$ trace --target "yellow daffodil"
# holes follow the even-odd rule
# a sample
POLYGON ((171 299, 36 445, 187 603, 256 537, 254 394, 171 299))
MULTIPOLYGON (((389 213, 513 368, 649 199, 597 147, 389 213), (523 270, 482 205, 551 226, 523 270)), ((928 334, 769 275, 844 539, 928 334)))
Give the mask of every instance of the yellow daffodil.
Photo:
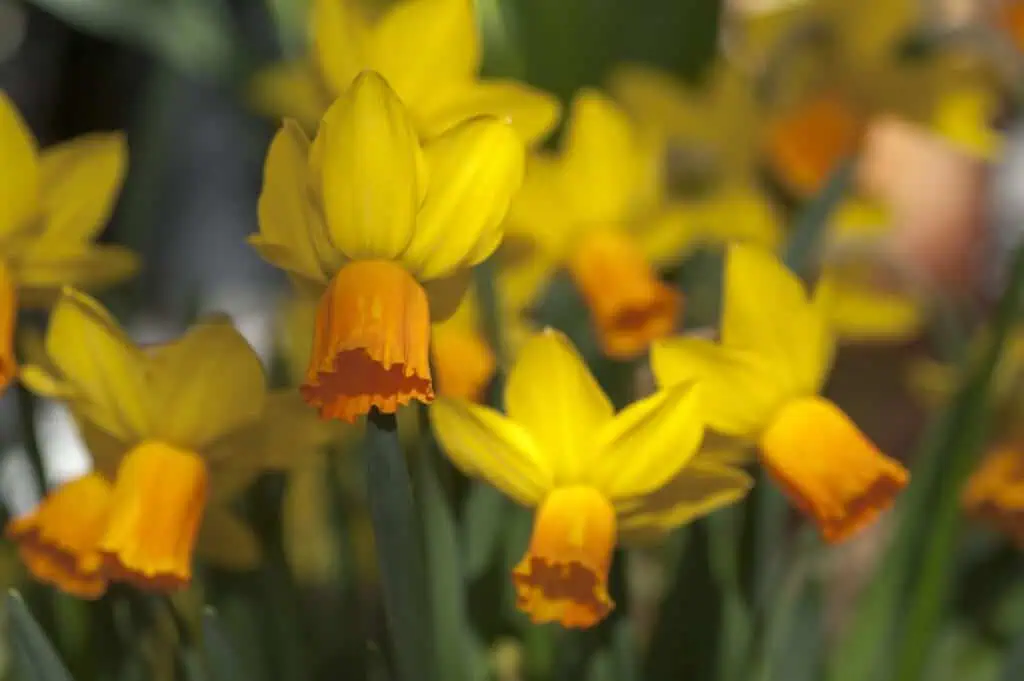
POLYGON ((964 506, 968 513, 1007 535, 1020 547, 1024 548, 1024 450, 1018 440, 1011 440, 994 447, 986 456, 968 480, 963 496, 964 506))
POLYGON ((231 567, 251 567, 258 555, 257 543, 245 526, 224 505, 262 469, 291 467, 324 439, 317 418, 292 394, 268 394, 258 356, 225 318, 202 322, 175 342, 143 348, 134 346, 105 309, 85 295, 67 289, 56 305, 46 339, 47 362, 53 367, 26 366, 23 379, 33 391, 68 401, 94 461, 94 471, 51 492, 35 512, 11 522, 6 533, 18 543, 27 565, 38 578, 87 598, 100 595, 110 579, 124 580, 146 588, 173 589, 190 582, 193 547, 231 567))
POLYGON ((261 232, 250 240, 265 259, 290 273, 302 291, 320 296, 310 360, 301 392, 323 417, 351 421, 375 408, 392 413, 412 399, 429 402, 435 394, 429 366, 430 323, 451 315, 464 292, 470 268, 488 257, 501 243, 505 213, 522 180, 525 147, 509 126, 490 117, 464 121, 422 148, 403 103, 379 74, 365 71, 328 110, 312 144, 294 121, 285 121, 268 151, 259 209, 261 232))
POLYGON ((39 151, 37 143, 7 95, 0 90, 0 148, 4 153, 0 166, 0 388, 6 386, 17 373, 12 343, 18 306, 50 305, 63 284, 94 288, 115 283, 132 275, 138 267, 135 256, 121 247, 92 243, 111 213, 124 176, 128 153, 122 133, 93 133, 39 151))
POLYGON ((680 384, 635 403, 617 414, 566 337, 549 329, 530 338, 522 348, 509 375, 505 393, 506 414, 462 400, 441 398, 431 406, 430 415, 438 440, 453 462, 467 474, 485 479, 521 505, 537 508, 528 552, 512 572, 519 606, 535 622, 558 622, 567 627, 590 627, 604 618, 614 605, 607 592, 607 577, 615 544, 662 532, 741 498, 752 483, 743 471, 697 455, 703 432, 699 389, 680 384))
POLYGON ((677 292, 657 279, 649 255, 673 256, 677 253, 648 254, 641 250, 646 238, 653 242, 665 241, 664 232, 673 232, 678 225, 668 220, 659 203, 660 181, 657 148, 637 135, 624 112, 605 96, 593 90, 584 90, 575 98, 564 148, 558 156, 537 155, 529 162, 523 190, 513 205, 508 222, 509 235, 532 244, 539 261, 551 267, 566 266, 592 311, 602 349, 611 357, 632 357, 644 351, 651 340, 672 332, 682 302, 677 292))
POLYGON ((652 346, 652 367, 661 387, 696 381, 701 391, 708 426, 716 432, 758 443, 761 461, 799 509, 812 516, 828 541, 840 541, 873 520, 907 483, 908 473, 901 465, 883 455, 836 405, 818 395, 831 365, 835 342, 818 302, 810 300, 801 281, 769 252, 750 246, 738 244, 730 247, 726 256, 721 343, 686 337, 660 341, 652 346))
POLYGON ((406 104, 418 132, 429 139, 465 120, 480 115, 492 115, 509 121, 527 143, 546 137, 558 120, 559 104, 554 97, 512 80, 480 79, 481 46, 472 0, 402 0, 376 13, 365 0, 313 0, 310 18, 312 53, 309 61, 272 68, 256 80, 256 101, 273 113, 298 119, 309 130, 314 130, 323 113, 337 96, 346 91, 361 71, 375 70, 385 77, 406 104))

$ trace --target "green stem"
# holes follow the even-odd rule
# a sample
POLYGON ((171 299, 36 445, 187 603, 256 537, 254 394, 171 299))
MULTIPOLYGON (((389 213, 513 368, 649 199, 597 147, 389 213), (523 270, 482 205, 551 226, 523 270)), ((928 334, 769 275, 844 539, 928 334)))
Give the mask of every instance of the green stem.
POLYGON ((915 681, 922 678, 947 599, 953 564, 951 559, 960 524, 960 493, 987 435, 991 412, 987 398, 995 369, 1006 341, 1019 315, 1024 291, 1024 248, 1018 248, 1014 254, 1008 286, 997 307, 993 332, 981 357, 969 367, 964 380, 954 399, 955 426, 932 454, 936 461, 944 464, 931 496, 928 530, 913 579, 909 584, 909 607, 903 628, 904 638, 898 649, 894 678, 900 681, 915 681))
POLYGON ((436 677, 430 634, 429 602, 423 551, 417 531, 419 524, 412 493, 410 476, 402 447, 399 441, 395 416, 372 409, 367 424, 365 461, 369 503, 386 618, 393 642, 398 681, 430 681, 436 677))

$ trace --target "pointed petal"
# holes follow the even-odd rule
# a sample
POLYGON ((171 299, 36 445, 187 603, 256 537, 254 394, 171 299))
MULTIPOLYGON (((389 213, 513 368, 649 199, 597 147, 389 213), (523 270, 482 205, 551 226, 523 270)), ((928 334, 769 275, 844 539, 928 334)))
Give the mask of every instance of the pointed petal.
POLYGON ((312 0, 309 16, 309 26, 313 44, 312 55, 317 68, 323 75, 331 93, 344 93, 362 70, 373 67, 369 60, 371 48, 371 23, 364 7, 354 0, 312 0))
POLYGON ((42 186, 42 209, 44 216, 44 230, 37 240, 33 241, 29 252, 45 253, 52 256, 76 250, 82 243, 92 240, 106 225, 118 197, 127 166, 127 144, 123 133, 91 133, 47 149, 41 154, 40 163, 42 186))
POLYGON ((33 217, 38 206, 40 183, 36 141, 11 100, 4 92, 0 91, 0 152, 4 161, 0 164, 0 236, 19 230, 33 217))
POLYGON ((771 252, 751 245, 733 243, 726 256, 722 342, 726 347, 753 353, 773 367, 788 389, 798 393, 818 393, 831 363, 835 343, 821 309, 811 303, 802 282, 771 252))
POLYGON ((651 351, 651 365, 659 386, 668 387, 681 383, 694 382, 700 386, 703 417, 709 427, 721 433, 743 437, 753 436, 763 427, 785 397, 773 368, 759 361, 758 357, 748 352, 736 351, 699 338, 680 337, 653 343, 651 351))
POLYGON ((473 266, 485 259, 496 249, 503 235, 503 223, 511 201, 522 183, 525 161, 525 151, 522 143, 509 126, 491 119, 475 119, 466 122, 448 132, 426 148, 426 157, 430 170, 430 190, 418 216, 414 237, 401 259, 422 280, 429 280, 450 274, 459 268, 473 266))
POLYGON ((200 323, 179 339, 156 349, 153 355, 153 385, 154 401, 160 417, 154 425, 154 436, 183 448, 200 449, 233 430, 253 421, 262 413, 266 392, 266 382, 259 358, 239 332, 224 318, 200 323))
POLYGON ((23 306, 32 307, 52 304, 62 286, 69 286, 90 290, 96 290, 119 282, 129 278, 137 272, 140 264, 138 255, 121 246, 104 244, 83 246, 77 250, 54 254, 38 252, 26 254, 25 259, 16 263, 15 276, 18 282, 23 306))
POLYGON ((440 96, 451 85, 469 81, 476 77, 482 55, 472 0, 405 0, 392 5, 374 28, 372 66, 388 78, 402 97, 415 110, 432 99, 440 96))
POLYGON ((354 259, 394 259, 406 249, 413 236, 416 213, 423 199, 426 188, 426 170, 417 138, 404 105, 383 78, 375 72, 363 72, 349 90, 334 103, 325 115, 320 133, 324 138, 321 186, 328 229, 332 243, 348 257, 354 259))
POLYGON ((841 339, 855 341, 868 341, 879 340, 894 341, 909 340, 919 334, 924 320, 922 302, 909 295, 891 291, 875 290, 867 283, 844 281, 841 277, 825 272, 817 284, 815 297, 821 304, 833 329, 841 339))
POLYGON ((554 476, 550 461, 544 457, 527 431, 509 419, 492 409, 449 398, 438 398, 430 407, 430 417, 435 433, 442 448, 455 465, 468 475, 481 477, 522 505, 533 506, 539 503, 553 486, 554 476))
POLYGON ((559 480, 579 480, 593 460, 595 435, 613 416, 614 411, 612 405, 591 374, 577 351, 563 334, 549 328, 529 338, 521 349, 509 374, 505 392, 505 407, 510 419, 521 425, 530 433, 540 450, 553 458, 559 480))
POLYGON ((105 432, 121 441, 135 441, 148 434, 152 416, 149 407, 151 402, 145 386, 146 359, 106 310, 97 302, 84 294, 66 288, 52 314, 46 340, 46 349, 54 365, 72 387, 76 396, 75 407, 80 414, 105 432))
POLYGON ((263 185, 258 204, 258 211, 261 240, 279 245, 289 251, 293 271, 313 280, 326 281, 332 268, 343 259, 330 243, 318 212, 312 204, 312 195, 309 189, 308 162, 310 143, 296 121, 288 119, 284 121, 270 145, 265 163, 263 185))
POLYGON ((577 95, 572 107, 563 156, 565 173, 571 180, 568 185, 569 199, 580 222, 618 222, 627 215, 636 196, 640 171, 637 141, 627 116, 611 99, 593 90, 583 90, 577 95))
POLYGON ((532 145, 541 141, 551 133, 558 121, 561 107, 557 97, 513 80, 487 80, 469 83, 446 94, 443 98, 439 99, 426 111, 417 110, 417 118, 422 134, 429 139, 445 132, 457 124, 470 118, 483 115, 493 116, 510 124, 527 145, 532 145))
POLYGON ((306 130, 315 130, 320 119, 329 104, 329 99, 319 76, 309 62, 303 61, 276 64, 256 74, 248 86, 247 98, 255 109, 275 118, 296 118, 306 130))
POLYGON ((657 490, 678 474, 697 453, 702 439, 704 423, 700 400, 700 388, 694 384, 679 384, 632 404, 616 416, 598 432, 594 455, 586 474, 593 484, 614 501, 647 495, 657 490))
POLYGON ((638 500, 619 511, 619 530, 621 541, 625 543, 638 543, 656 540, 672 529, 726 506, 740 501, 753 486, 753 479, 742 470, 717 464, 695 461, 688 466, 673 480, 654 494, 638 500))

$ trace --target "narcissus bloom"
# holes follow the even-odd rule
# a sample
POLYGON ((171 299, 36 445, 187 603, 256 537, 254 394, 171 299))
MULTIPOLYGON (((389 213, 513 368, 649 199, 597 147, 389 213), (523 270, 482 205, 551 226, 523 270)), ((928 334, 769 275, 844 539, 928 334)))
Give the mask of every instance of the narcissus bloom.
POLYGON ((509 215, 508 233, 533 245, 541 262, 566 266, 592 311, 600 344, 608 356, 630 358, 644 352, 652 339, 668 335, 674 327, 682 304, 678 293, 658 279, 651 261, 652 256, 675 258, 679 254, 674 244, 658 253, 644 252, 644 245, 679 241, 679 224, 667 218, 661 198, 659 147, 638 136, 624 112, 605 96, 593 90, 583 90, 574 101, 564 147, 558 156, 536 155, 528 165, 526 182, 509 215))
POLYGON ((36 392, 68 401, 94 461, 94 471, 51 492, 35 512, 11 522, 6 533, 18 543, 27 566, 37 577, 81 596, 98 597, 110 579, 124 580, 146 588, 171 589, 189 583, 194 546, 228 567, 252 567, 258 556, 257 542, 245 526, 227 511, 225 503, 262 469, 293 466, 324 437, 315 416, 292 393, 268 395, 262 368, 256 354, 225 318, 203 321, 175 342, 144 348, 136 347, 98 302, 68 289, 55 306, 46 341, 48 367, 25 366, 23 381, 36 392))
POLYGON ((466 290, 469 268, 487 258, 501 243, 505 213, 523 178, 524 145, 509 126, 490 117, 464 121, 422 148, 403 103, 379 74, 365 71, 327 113, 312 144, 294 121, 286 121, 269 148, 259 206, 260 234, 250 240, 265 259, 290 273, 302 292, 320 296, 310 360, 301 391, 308 403, 318 408, 322 417, 351 421, 375 408, 392 413, 412 399, 429 402, 435 394, 429 366, 430 323, 450 315, 466 290))
POLYGON ((752 481, 744 471, 698 455, 703 432, 699 389, 680 384, 639 401, 617 414, 566 337, 548 328, 525 342, 509 375, 505 393, 506 414, 463 400, 440 398, 430 407, 431 422, 441 445, 453 462, 467 474, 485 479, 521 505, 538 508, 528 552, 512 572, 519 606, 535 622, 558 622, 567 627, 592 627, 614 607, 607 590, 608 573, 615 544, 662 532, 741 498, 749 489, 752 481))
POLYGON ((281 65, 261 75, 255 84, 256 102, 276 114, 296 118, 311 131, 335 97, 346 91, 360 72, 371 69, 382 74, 406 104, 419 134, 431 138, 472 117, 489 114, 509 121, 526 142, 541 140, 557 123, 559 108, 557 98, 512 80, 480 79, 481 45, 472 0, 402 0, 375 14, 364 0, 313 0, 310 18, 312 53, 308 61, 281 65))
POLYGON ((1024 451, 1018 441, 1007 441, 992 449, 986 456, 968 481, 963 496, 964 505, 968 513, 1007 535, 1019 546, 1024 548, 1024 451))
POLYGON ((6 386, 16 374, 13 341, 18 306, 50 305, 63 285, 97 288, 130 277, 137 268, 137 258, 122 247, 92 243, 111 213, 124 176, 128 153, 122 133, 92 133, 39 151, 37 143, 7 95, 0 91, 0 259, 0 388, 6 386))
POLYGON ((827 376, 836 343, 818 301, 810 301, 801 281, 769 252, 745 245, 734 245, 727 250, 724 286, 724 304, 720 344, 701 338, 682 337, 658 342, 652 348, 652 364, 658 384, 664 387, 696 381, 701 389, 708 427, 720 433, 757 442, 761 461, 791 500, 815 520, 827 541, 841 541, 873 520, 908 482, 908 473, 899 463, 883 455, 836 405, 818 395, 827 376))

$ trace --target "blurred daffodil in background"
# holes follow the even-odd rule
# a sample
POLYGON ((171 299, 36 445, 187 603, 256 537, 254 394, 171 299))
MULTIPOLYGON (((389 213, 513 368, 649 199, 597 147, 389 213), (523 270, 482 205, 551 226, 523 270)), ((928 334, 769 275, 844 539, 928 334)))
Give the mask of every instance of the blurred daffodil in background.
POLYGON ((512 205, 507 228, 510 238, 525 241, 534 248, 534 257, 550 270, 565 266, 590 307, 601 347, 608 356, 629 358, 643 352, 652 339, 666 335, 674 328, 682 303, 679 293, 658 279, 650 257, 676 255, 674 249, 654 254, 643 251, 644 236, 657 243, 665 231, 674 234, 676 225, 666 221, 665 205, 661 201, 661 171, 658 145, 640 136, 624 112, 608 97, 594 90, 584 90, 573 101, 568 127, 560 154, 536 154, 529 160, 524 188, 512 205))
POLYGON ((590 627, 602 620, 614 606, 606 587, 614 545, 661 533, 742 498, 753 482, 744 471, 698 455, 703 433, 701 388, 682 383, 632 404, 617 414, 567 338, 548 328, 527 340, 517 355, 505 389, 506 414, 464 400, 440 398, 430 408, 431 421, 441 446, 454 463, 469 475, 482 478, 522 505, 537 508, 528 552, 512 571, 518 606, 536 622, 559 622, 566 627, 590 627))
POLYGON ((226 505, 263 469, 285 469, 299 464, 326 438, 314 414, 291 393, 268 393, 258 356, 225 318, 200 322, 177 341, 146 347, 135 346, 105 309, 86 295, 67 289, 57 303, 46 338, 47 365, 26 366, 23 379, 35 392, 68 402, 93 459, 93 471, 52 491, 36 511, 12 521, 5 533, 16 541, 29 570, 39 579, 81 596, 99 597, 110 580, 124 580, 145 589, 178 589, 191 581, 193 548, 236 570, 255 566, 260 551, 254 536, 226 505))
POLYGON ((351 421, 375 408, 392 413, 412 399, 428 402, 435 396, 429 363, 430 322, 452 315, 468 285, 469 268, 487 258, 501 243, 505 211, 522 181, 525 146, 506 123, 491 118, 471 118, 422 147, 404 104, 380 74, 364 71, 327 112, 312 144, 295 122, 287 119, 269 149, 259 208, 261 233, 250 240, 266 260, 288 272, 304 294, 320 296, 310 361, 301 390, 305 399, 325 417, 351 421))
POLYGON ((769 252, 746 245, 732 245, 727 251, 724 280, 724 303, 720 344, 701 338, 681 337, 657 342, 652 349, 652 365, 659 385, 665 387, 694 382, 701 388, 708 427, 713 431, 757 443, 761 462, 796 506, 813 518, 828 541, 841 541, 874 520, 908 482, 908 472, 898 463, 882 454, 836 405, 818 395, 829 373, 836 339, 820 306, 828 291, 819 289, 815 298, 809 298, 802 282, 769 252))
POLYGON ((560 106, 555 97, 512 79, 480 79, 481 46, 474 5, 470 0, 402 0, 384 8, 364 0, 312 0, 309 22, 312 45, 309 60, 275 66, 257 78, 253 88, 256 101, 273 114, 295 118, 311 132, 335 97, 345 92, 362 70, 376 70, 387 80, 407 106, 417 131, 425 137, 434 137, 467 119, 479 115, 492 115, 509 121, 526 142, 539 141, 556 125, 560 106))
POLYGON ((17 373, 14 351, 15 324, 18 307, 50 306, 64 284, 97 289, 130 277, 139 268, 136 256, 121 246, 93 243, 111 214, 122 183, 127 163, 127 148, 122 133, 92 133, 39 151, 37 142, 7 95, 0 91, 0 149, 4 150, 0 169, 0 387, 5 387, 17 373))

